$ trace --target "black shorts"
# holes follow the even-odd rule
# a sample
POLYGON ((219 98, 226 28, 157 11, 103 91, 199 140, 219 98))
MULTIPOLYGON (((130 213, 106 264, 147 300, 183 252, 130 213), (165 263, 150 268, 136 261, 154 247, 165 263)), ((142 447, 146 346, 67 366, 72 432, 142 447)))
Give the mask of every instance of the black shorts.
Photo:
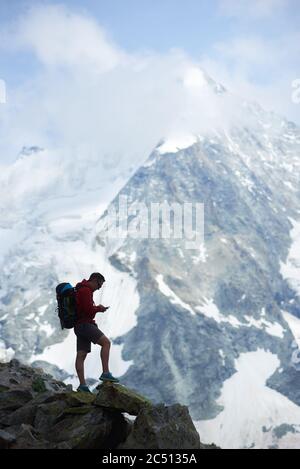
POLYGON ((92 341, 95 345, 104 334, 98 327, 96 324, 87 323, 83 324, 79 324, 75 326, 74 331, 77 337, 77 351, 83 351, 87 353, 91 353, 91 343, 92 341))

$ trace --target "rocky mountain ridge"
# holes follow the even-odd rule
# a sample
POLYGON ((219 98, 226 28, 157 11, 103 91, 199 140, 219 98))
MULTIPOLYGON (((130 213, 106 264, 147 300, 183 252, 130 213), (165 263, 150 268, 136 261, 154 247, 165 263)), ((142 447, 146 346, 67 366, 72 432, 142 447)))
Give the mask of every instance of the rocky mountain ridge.
POLYGON ((0 364, 0 449, 7 449, 170 449, 208 449, 213 448, 201 444, 199 435, 194 426, 187 407, 177 404, 172 406, 154 405, 147 399, 124 386, 108 383, 100 385, 96 393, 73 392, 71 387, 55 380, 41 369, 36 369, 23 365, 15 359, 7 364, 0 364))

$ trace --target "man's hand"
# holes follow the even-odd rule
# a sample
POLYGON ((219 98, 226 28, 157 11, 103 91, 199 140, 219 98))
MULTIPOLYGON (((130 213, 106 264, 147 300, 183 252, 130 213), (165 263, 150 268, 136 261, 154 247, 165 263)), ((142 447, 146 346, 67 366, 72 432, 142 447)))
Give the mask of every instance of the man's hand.
POLYGON ((98 307, 100 310, 100 312, 105 312, 108 308, 109 310, 109 306, 107 307, 100 305, 98 307))

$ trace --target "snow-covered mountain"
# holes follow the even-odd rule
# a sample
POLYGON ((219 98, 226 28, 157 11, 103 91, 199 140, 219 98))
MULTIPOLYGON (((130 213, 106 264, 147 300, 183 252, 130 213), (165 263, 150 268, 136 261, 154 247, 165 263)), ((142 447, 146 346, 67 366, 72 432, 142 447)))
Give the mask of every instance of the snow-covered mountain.
MULTIPOLYGON (((55 296, 52 291, 56 284, 65 279, 74 283, 96 270, 100 270, 102 266, 90 248, 95 222, 111 200, 130 177, 130 167, 127 174, 119 175, 114 167, 110 172, 101 162, 84 155, 68 158, 58 152, 53 152, 37 147, 24 147, 13 165, 6 167, 0 176, 0 235, 1 239, 0 258, 1 271, 0 296, 0 358, 8 359, 14 356, 24 361, 32 361, 44 351, 45 347, 66 341, 67 333, 60 330, 55 309, 55 296)), ((73 364, 73 355, 69 361, 73 364)), ((57 376, 69 376, 63 373, 57 376)))
MULTIPOLYGON (((184 203, 203 202, 205 209, 205 243, 196 250, 185 249, 185 239, 136 239, 129 237, 119 242, 106 236, 110 221, 108 210, 98 222, 96 242, 103 246, 112 264, 121 271, 127 271, 135 278, 140 299, 136 327, 117 341, 124 345, 123 357, 134 362, 123 377, 123 381, 136 387, 158 401, 174 402, 178 400, 188 405, 203 437, 224 447, 249 447, 292 446, 300 443, 300 414, 299 374, 297 355, 299 339, 299 243, 297 236, 300 224, 299 194, 300 160, 300 130, 291 123, 264 111, 258 105, 243 103, 250 118, 251 126, 237 125, 226 131, 218 131, 206 136, 195 136, 195 142, 164 141, 158 146, 143 167, 139 169, 112 203, 118 214, 120 197, 127 197, 130 212, 141 202, 149 207, 153 202, 184 203)), ((135 216, 131 215, 127 222, 136 224, 135 216)))
MULTIPOLYGON (((68 280, 73 283, 97 269, 108 279, 98 301, 111 306, 109 313, 98 317, 99 326, 114 341, 111 369, 122 376, 122 381, 156 401, 187 404, 205 442, 213 442, 223 447, 294 447, 300 445, 300 376, 298 353, 300 342, 299 232, 300 226, 299 188, 300 164, 300 129, 284 119, 261 109, 259 105, 240 101, 205 75, 201 75, 204 85, 211 89, 220 103, 220 113, 232 103, 231 117, 208 132, 178 132, 162 140, 144 164, 134 174, 110 180, 97 164, 82 158, 73 165, 62 162, 62 157, 37 148, 25 149, 15 163, 1 177, 1 244, 0 337, 4 359, 13 356, 31 362, 47 362, 64 370, 66 382, 73 382, 75 341, 74 334, 60 331, 55 311, 53 290, 58 281, 68 280), (185 239, 137 238, 131 237, 113 239, 106 236, 113 208, 123 223, 133 227, 139 216, 132 214, 139 203, 149 206, 165 201, 171 204, 204 203, 204 244, 197 249, 187 249, 185 239), (131 214, 118 213, 120 197, 127 197, 131 214), (32 175, 31 183, 26 175, 32 175)), ((88 361, 88 375, 96 380, 100 372, 99 351, 95 349, 88 361)), ((189 86, 199 86, 200 75, 189 79, 189 86)))

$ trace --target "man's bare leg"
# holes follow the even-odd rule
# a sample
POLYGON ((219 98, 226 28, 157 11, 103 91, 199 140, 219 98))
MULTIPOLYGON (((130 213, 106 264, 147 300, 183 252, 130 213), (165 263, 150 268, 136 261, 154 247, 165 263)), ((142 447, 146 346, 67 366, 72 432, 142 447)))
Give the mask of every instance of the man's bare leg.
POLYGON ((87 354, 87 352, 82 351, 78 351, 77 353, 75 365, 76 371, 79 379, 80 385, 84 385, 86 384, 85 380, 84 371, 84 362, 86 358, 87 354))
POLYGON ((111 343, 109 339, 104 335, 99 339, 100 340, 96 343, 101 346, 101 355, 100 353, 101 358, 103 373, 108 373, 109 371, 109 358, 111 343))

